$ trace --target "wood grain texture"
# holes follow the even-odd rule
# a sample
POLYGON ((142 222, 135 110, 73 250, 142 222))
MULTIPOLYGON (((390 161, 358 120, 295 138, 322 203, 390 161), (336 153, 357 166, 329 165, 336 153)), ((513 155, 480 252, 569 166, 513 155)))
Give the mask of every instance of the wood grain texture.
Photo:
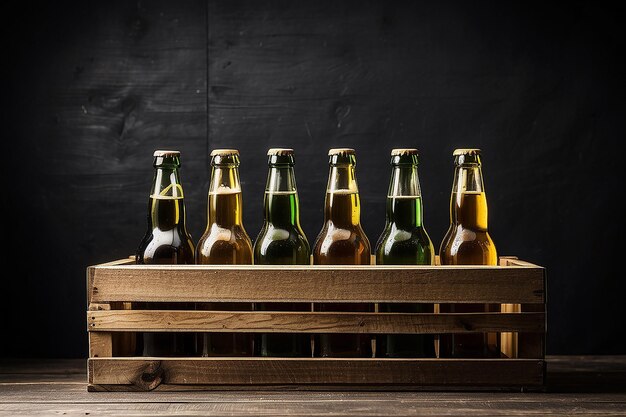
MULTIPOLYGON (((180 405, 175 403, 170 405, 145 403, 139 404, 127 404, 91 403, 87 407, 94 415, 111 416, 127 415, 130 409, 133 416, 169 416, 173 415, 198 416, 214 415, 233 416, 292 416, 296 415, 317 416, 362 416, 364 412, 369 416, 405 416, 409 415, 440 416, 443 410, 452 415, 477 416, 518 416, 531 415, 554 416, 580 416, 585 415, 624 416, 623 405, 619 403, 582 401, 563 405, 555 401, 546 400, 545 402, 520 405, 487 401, 481 403, 469 403, 461 406, 456 402, 422 404, 409 402, 397 407, 392 400, 381 400, 362 403, 348 402, 333 402, 328 404, 323 401, 300 403, 269 403, 251 404, 235 402, 220 402, 180 405)), ((11 404, 6 406, 6 414, 0 411, 0 415, 10 416, 26 416, 35 414, 84 416, 84 406, 71 404, 47 404, 40 406, 33 404, 22 406, 11 404)))
POLYGON ((110 332, 89 332, 89 353, 90 357, 111 357, 113 354, 113 334, 110 332))
POLYGON ((89 332, 130 331, 193 331, 216 332, 303 333, 430 333, 464 333, 497 331, 544 332, 545 315, 540 313, 507 314, 503 313, 493 314, 486 313, 464 314, 405 314, 377 313, 257 312, 183 311, 168 311, 115 310, 111 311, 91 311, 87 313, 88 328, 89 332))
MULTIPOLYGON (((523 358, 527 358, 544 357, 546 352, 546 334, 528 333, 522 333, 517 336, 518 341, 517 348, 518 352, 516 357, 523 358)), ((533 268, 538 266, 526 261, 521 260, 516 257, 501 257, 500 262, 501 265, 528 267, 533 268)), ((535 304, 523 304, 517 307, 521 312, 535 312, 542 311, 546 312, 546 307, 535 304)), ((544 289, 547 294, 547 285, 546 272, 544 268, 544 289)), ((547 327, 547 314, 544 320, 546 320, 545 327, 547 327)))
MULTIPOLYGON (((88 304, 88 311, 93 311, 110 310, 112 309, 112 305, 115 306, 124 307, 122 306, 126 303, 121 303, 117 302, 119 303, 92 303, 88 304)), ((129 304, 131 303, 127 303, 125 304, 129 304)))
MULTIPOLYGON (((546 334, 530 333, 521 332, 518 337, 518 358, 525 358, 544 357, 546 353, 546 334)), ((521 312, 530 312, 545 311, 545 308, 536 304, 521 304, 521 312)), ((547 314, 545 320, 545 326, 547 331, 547 314)))
POLYGON ((88 362, 90 384, 97 385, 113 384, 118 385, 134 385, 142 388, 155 378, 159 382, 150 386, 151 390, 162 384, 189 385, 319 385, 391 385, 408 386, 412 385, 431 386, 444 385, 450 387, 495 386, 506 387, 539 386, 543 384, 544 361, 528 359, 507 360, 437 359, 383 359, 259 358, 216 358, 172 359, 90 358, 88 362))
POLYGON ((243 301, 286 301, 419 302, 429 303, 446 302, 487 303, 544 303, 544 275, 543 268, 467 266, 445 267, 344 266, 280 267, 250 266, 216 266, 194 265, 176 266, 137 265, 133 266, 99 266, 95 268, 92 292, 92 302, 121 301, 194 301, 198 302, 238 300, 243 301))
POLYGON ((0 416, 41 415, 102 415, 106 416, 133 415, 137 416, 172 415, 210 415, 251 416, 266 415, 361 416, 365 415, 384 416, 428 415, 499 416, 545 415, 554 416, 626 415, 626 356, 549 356, 547 360, 547 393, 491 392, 434 392, 368 391, 363 388, 358 391, 294 391, 285 386, 277 386, 270 390, 220 390, 195 392, 187 385, 187 391, 168 392, 166 385, 153 392, 86 392, 86 360, 0 360, 0 416))

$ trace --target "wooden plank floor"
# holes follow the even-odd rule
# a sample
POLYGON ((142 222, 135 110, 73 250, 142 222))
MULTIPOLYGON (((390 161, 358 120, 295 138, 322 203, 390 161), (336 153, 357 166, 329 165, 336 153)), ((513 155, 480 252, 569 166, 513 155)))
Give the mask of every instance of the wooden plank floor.
POLYGON ((465 393, 443 392, 299 392, 251 391, 120 393, 87 393, 85 360, 0 360, 0 416, 49 415, 83 416, 88 415, 123 416, 172 415, 304 415, 345 416, 379 415, 384 416, 417 415, 461 415, 465 416, 510 415, 626 415, 626 356, 553 356, 548 358, 548 393, 491 393, 487 392, 465 393))

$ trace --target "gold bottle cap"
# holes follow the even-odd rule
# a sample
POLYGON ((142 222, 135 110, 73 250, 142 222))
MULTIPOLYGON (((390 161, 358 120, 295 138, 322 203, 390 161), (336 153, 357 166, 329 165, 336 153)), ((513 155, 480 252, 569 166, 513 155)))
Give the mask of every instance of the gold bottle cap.
POLYGON ((395 149, 392 149, 391 154, 391 156, 415 155, 418 155, 418 150, 414 148, 399 148, 395 149))
POLYGON ((215 149, 211 151, 210 156, 215 156, 219 155, 220 156, 239 155, 239 151, 235 149, 215 149))
POLYGON ((481 151, 480 149, 474 148, 458 148, 460 149, 455 149, 453 153, 453 156, 466 155, 480 155, 481 151))
POLYGON ((283 156, 294 155, 294 150, 290 148, 270 148, 267 153, 268 156, 283 156))
POLYGON ((330 156, 335 155, 344 155, 342 156, 351 155, 355 155, 355 150, 351 148, 333 148, 328 151, 328 155, 330 156))
POLYGON ((156 157, 175 156, 180 156, 180 151, 174 150, 155 150, 153 156, 156 157))

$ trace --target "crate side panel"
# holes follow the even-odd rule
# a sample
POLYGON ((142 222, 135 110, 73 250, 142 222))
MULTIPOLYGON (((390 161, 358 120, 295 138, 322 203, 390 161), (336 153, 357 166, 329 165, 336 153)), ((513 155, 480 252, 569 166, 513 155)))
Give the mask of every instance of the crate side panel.
POLYGON ((197 302, 220 301, 351 302, 421 302, 426 303, 449 302, 478 303, 544 303, 543 269, 526 267, 350 267, 287 267, 283 268, 203 266, 193 265, 189 266, 112 266, 95 268, 92 291, 92 302, 131 301, 159 302, 166 301, 190 301, 197 302))
POLYGON ((286 385, 332 384, 367 385, 466 386, 539 386, 543 384, 543 360, 519 359, 515 360, 425 359, 302 359, 254 358, 142 359, 116 358, 112 359, 90 358, 91 384, 132 385, 142 387, 145 381, 156 378, 160 384, 255 385, 281 384, 286 385))
POLYGON ((105 310, 89 312, 87 316, 89 332, 104 331, 192 331, 215 332, 310 333, 376 333, 380 334, 425 333, 429 334, 446 333, 463 333, 513 331, 534 333, 544 331, 545 317, 543 313, 516 313, 512 314, 494 313, 436 314, 362 313, 276 312, 259 312, 147 310, 105 310))

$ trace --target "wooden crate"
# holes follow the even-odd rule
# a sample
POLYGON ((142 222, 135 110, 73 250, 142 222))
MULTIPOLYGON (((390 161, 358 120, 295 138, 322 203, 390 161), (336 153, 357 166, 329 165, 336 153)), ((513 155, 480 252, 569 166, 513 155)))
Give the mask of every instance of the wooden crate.
POLYGON ((88 387, 91 391, 129 390, 171 390, 276 388, 311 389, 439 390, 448 389, 542 389, 545 377, 546 281, 544 268, 510 257, 501 257, 499 266, 282 266, 135 265, 131 258, 87 268, 88 303, 87 320, 89 334, 88 387), (428 333, 519 332, 518 358, 477 359, 297 358, 226 357, 193 357, 177 358, 113 357, 113 333, 118 332, 142 332, 147 331, 286 333, 359 333, 370 334, 401 333, 428 333), (226 302, 341 302, 492 303, 521 305, 521 312, 507 313, 436 314, 416 313, 357 313, 148 310, 115 309, 133 302, 226 302))

